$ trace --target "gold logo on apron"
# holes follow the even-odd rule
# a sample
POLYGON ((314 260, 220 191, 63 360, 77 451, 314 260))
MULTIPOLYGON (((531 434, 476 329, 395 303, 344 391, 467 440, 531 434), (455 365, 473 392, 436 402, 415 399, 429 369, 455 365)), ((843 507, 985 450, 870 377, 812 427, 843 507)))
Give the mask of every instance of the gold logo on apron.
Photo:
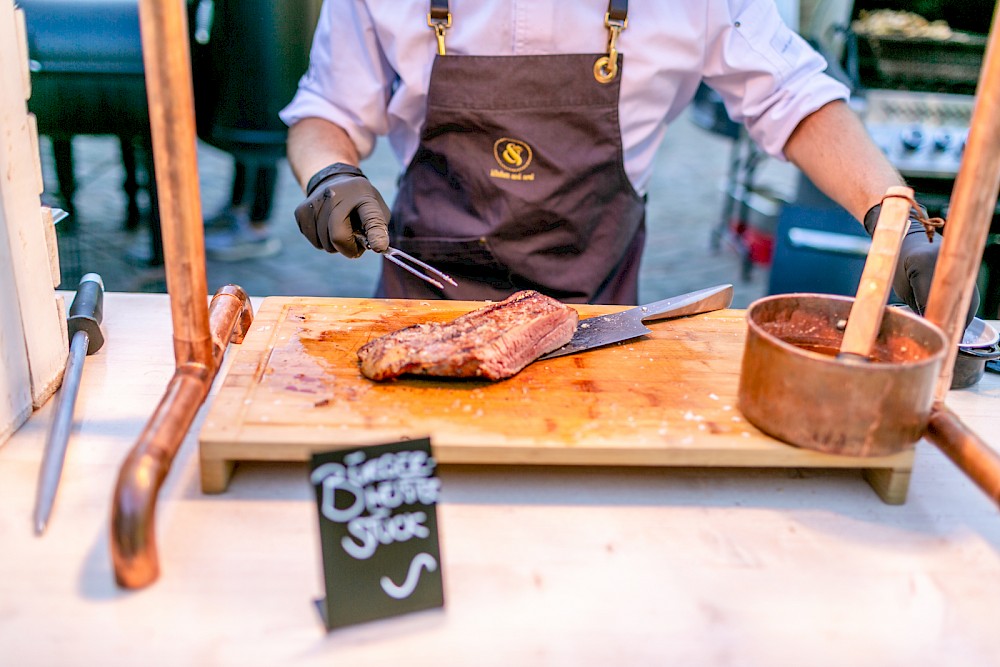
POLYGON ((494 168, 490 169, 490 177, 506 180, 527 181, 534 180, 534 173, 523 173, 532 162, 533 154, 531 147, 525 142, 510 138, 500 138, 494 144, 494 157, 501 169, 494 168))

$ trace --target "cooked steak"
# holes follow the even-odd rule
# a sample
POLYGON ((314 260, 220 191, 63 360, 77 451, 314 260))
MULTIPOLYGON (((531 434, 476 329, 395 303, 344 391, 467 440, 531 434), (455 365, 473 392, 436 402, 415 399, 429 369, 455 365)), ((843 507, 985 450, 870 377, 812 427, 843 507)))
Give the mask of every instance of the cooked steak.
POLYGON ((574 309, 535 291, 520 291, 500 302, 491 304, 463 315, 450 322, 418 324, 398 330, 367 343, 358 352, 362 374, 373 380, 391 379, 406 373, 447 377, 479 377, 495 380, 503 379, 514 375, 538 357, 569 342, 577 327, 578 315, 574 309))

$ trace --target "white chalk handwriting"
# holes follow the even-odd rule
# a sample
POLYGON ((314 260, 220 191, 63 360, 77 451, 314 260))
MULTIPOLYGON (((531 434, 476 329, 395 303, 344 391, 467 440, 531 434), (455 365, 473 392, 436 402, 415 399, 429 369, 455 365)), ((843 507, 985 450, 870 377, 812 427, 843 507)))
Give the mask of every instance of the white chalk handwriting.
POLYGON ((397 585, 387 576, 381 577, 380 584, 386 594, 395 599, 404 599, 412 594, 419 582, 421 567, 425 567, 430 573, 437 569, 437 563, 432 555, 422 552, 416 555, 411 561, 406 578, 402 585, 397 585))
POLYGON ((330 462, 317 467, 311 474, 311 483, 322 486, 321 512, 330 521, 347 524, 349 535, 342 538, 341 545, 347 553, 357 559, 369 559, 381 544, 389 544, 429 536, 430 531, 424 524, 427 517, 424 512, 405 512, 393 515, 391 511, 403 505, 421 504, 431 505, 437 502, 441 489, 440 479, 431 476, 436 466, 435 460, 422 451, 407 451, 383 454, 366 462, 364 452, 358 451, 345 456, 345 463, 330 462))

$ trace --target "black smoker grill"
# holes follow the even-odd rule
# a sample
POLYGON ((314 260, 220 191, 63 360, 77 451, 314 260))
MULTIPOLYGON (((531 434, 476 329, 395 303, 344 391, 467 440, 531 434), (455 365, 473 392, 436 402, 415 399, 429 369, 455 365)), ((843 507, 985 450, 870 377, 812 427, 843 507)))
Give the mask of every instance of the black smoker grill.
MULTIPOLYGON (((128 209, 125 227, 137 228, 140 217, 137 196, 142 180, 149 186, 152 265, 162 264, 162 246, 159 231, 137 0, 17 0, 25 12, 32 72, 32 94, 28 106, 38 119, 39 133, 52 138, 59 191, 71 214, 76 184, 73 171, 71 141, 75 134, 117 135, 121 141, 128 209)), ((308 66, 308 54, 321 0, 187 0, 198 134, 203 141, 231 153, 247 163, 273 163, 284 157, 287 130, 276 114, 292 97, 299 78, 308 66)))
POLYGON ((199 137, 207 143, 235 155, 246 163, 272 163, 284 157, 287 128, 278 117, 278 112, 293 98, 299 79, 308 67, 309 51, 322 0, 189 0, 192 32, 191 44, 196 108, 199 137))
POLYGON ((139 189, 136 165, 137 148, 150 172, 150 135, 136 0, 18 0, 25 13, 32 82, 29 110, 36 115, 39 133, 52 139, 56 173, 63 204, 71 214, 65 223, 69 229, 76 221, 73 200, 76 189, 71 148, 72 137, 81 134, 103 134, 119 136, 126 176, 124 186, 128 199, 127 227, 134 228, 140 223, 137 196, 139 189))

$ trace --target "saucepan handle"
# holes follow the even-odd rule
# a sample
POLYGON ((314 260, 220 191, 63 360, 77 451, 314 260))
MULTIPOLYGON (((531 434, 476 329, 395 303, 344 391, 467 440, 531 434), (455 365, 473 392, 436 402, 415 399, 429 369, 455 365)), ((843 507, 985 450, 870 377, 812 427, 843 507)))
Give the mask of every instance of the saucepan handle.
POLYGON ((1000 358, 1000 344, 994 344, 993 346, 986 348, 964 348, 959 351, 959 354, 963 354, 980 359, 987 360, 994 360, 1000 358))

